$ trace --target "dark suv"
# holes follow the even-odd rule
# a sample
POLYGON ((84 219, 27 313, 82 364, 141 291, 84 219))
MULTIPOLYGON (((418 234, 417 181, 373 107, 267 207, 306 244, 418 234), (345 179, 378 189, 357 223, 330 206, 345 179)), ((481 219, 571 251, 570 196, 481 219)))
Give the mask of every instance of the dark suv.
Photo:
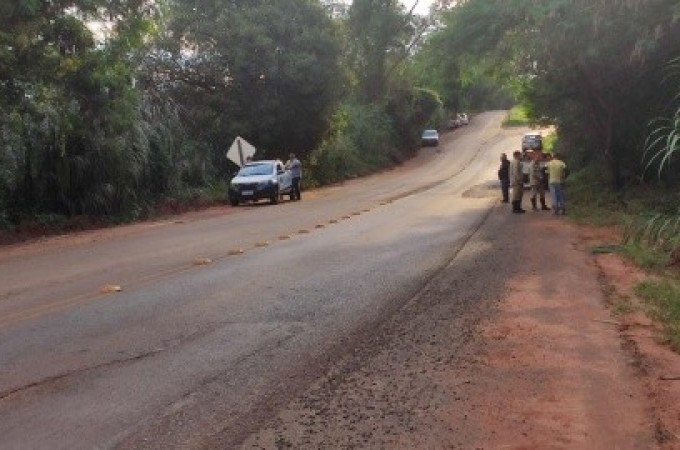
POLYGON ((542 141, 542 137, 540 133, 528 133, 523 136, 522 141, 522 151, 525 152, 530 150, 537 151, 542 151, 543 149, 542 141))

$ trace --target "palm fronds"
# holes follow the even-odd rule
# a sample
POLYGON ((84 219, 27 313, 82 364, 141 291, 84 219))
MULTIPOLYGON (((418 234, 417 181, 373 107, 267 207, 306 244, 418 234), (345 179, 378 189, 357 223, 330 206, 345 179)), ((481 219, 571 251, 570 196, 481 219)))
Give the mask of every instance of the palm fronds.
MULTIPOLYGON (((644 149, 643 160, 647 160, 646 169, 656 166, 659 177, 664 169, 670 165, 673 157, 680 149, 680 83, 675 88, 679 91, 671 100, 671 105, 676 105, 673 114, 669 117, 660 117, 653 120, 650 124, 651 130, 645 142, 644 149)), ((665 83, 680 79, 680 58, 676 58, 669 63, 668 75, 664 79, 665 83)))

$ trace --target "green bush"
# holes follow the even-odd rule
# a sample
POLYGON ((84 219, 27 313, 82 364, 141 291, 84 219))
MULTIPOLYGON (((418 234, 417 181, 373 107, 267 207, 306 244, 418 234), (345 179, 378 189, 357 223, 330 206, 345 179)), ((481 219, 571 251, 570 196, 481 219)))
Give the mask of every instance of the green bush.
POLYGON ((419 132, 421 128, 436 129, 440 129, 446 126, 446 122, 447 116, 441 99, 438 93, 432 90, 419 88, 414 90, 414 96, 412 108, 413 110, 413 119, 409 125, 415 130, 419 132))
POLYGON ((674 350, 680 352, 680 285, 677 280, 662 280, 660 281, 645 281, 638 284, 635 288, 636 294, 646 301, 651 308, 654 316, 664 324, 665 332, 668 339, 674 350))
POLYGON ((414 155, 420 146, 420 139, 422 131, 427 128, 441 129, 446 126, 446 112, 439 94, 432 90, 403 85, 397 88, 393 88, 387 101, 384 110, 390 120, 395 133, 395 143, 398 150, 396 162, 400 162, 409 157, 414 155))
MULTIPOLYGON (((313 184, 325 184, 339 182, 352 177, 356 176, 366 170, 367 165, 363 163, 359 157, 357 148, 347 135, 338 135, 331 139, 324 141, 312 154, 309 161, 313 176, 312 181, 313 184)), ((309 182, 306 178, 305 183, 307 187, 311 187, 309 182)))
POLYGON ((624 222, 625 216, 620 196, 611 188, 611 184, 601 175, 606 172, 598 165, 590 165, 569 175, 566 185, 566 193, 570 215, 578 221, 603 226, 616 225, 624 222))
POLYGON ((515 106, 509 111, 507 116, 502 125, 505 127, 528 126, 530 123, 530 121, 527 108, 523 106, 515 106))
POLYGON ((311 172, 311 184, 327 184, 366 174, 378 169, 392 165, 401 159, 399 150, 395 143, 395 133, 388 115, 378 107, 373 105, 347 104, 341 106, 332 118, 330 135, 311 154, 308 161, 311 172))
POLYGON ((557 137, 556 133, 551 133, 543 137, 543 151, 547 153, 554 153, 557 142, 557 137))
POLYGON ((663 189, 658 186, 652 188, 640 185, 623 190, 615 190, 605 175, 606 171, 600 165, 589 165, 570 176, 567 185, 567 193, 570 215, 578 221, 599 226, 623 226, 623 253, 639 266, 647 268, 660 268, 667 265, 673 252, 680 248, 680 215, 678 215, 678 194, 671 189, 663 189))

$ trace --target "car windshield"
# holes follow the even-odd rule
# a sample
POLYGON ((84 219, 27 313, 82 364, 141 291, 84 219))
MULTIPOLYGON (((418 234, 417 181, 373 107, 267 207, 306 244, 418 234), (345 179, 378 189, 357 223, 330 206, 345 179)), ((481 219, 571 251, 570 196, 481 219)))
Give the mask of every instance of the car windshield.
POLYGON ((247 176, 269 175, 274 172, 273 165, 272 163, 257 163, 253 164, 249 164, 240 169, 237 176, 249 177, 247 176))
POLYGON ((437 137, 438 134, 436 130, 425 130, 423 133, 422 137, 426 138, 429 137, 437 137))

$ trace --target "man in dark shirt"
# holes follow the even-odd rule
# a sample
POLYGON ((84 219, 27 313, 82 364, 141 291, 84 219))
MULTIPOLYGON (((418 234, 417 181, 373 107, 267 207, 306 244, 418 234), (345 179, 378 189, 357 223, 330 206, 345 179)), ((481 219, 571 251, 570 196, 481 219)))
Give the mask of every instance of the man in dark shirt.
POLYGON ((503 200, 502 198, 503 203, 509 203, 509 187, 510 183, 509 174, 509 169, 510 163, 505 153, 502 153, 500 159, 501 163, 500 167, 498 171, 498 177, 500 181, 503 200))
POLYGON ((512 213, 524 213, 526 212, 521 206, 524 188, 524 176, 522 164, 522 155, 520 151, 515 151, 513 154, 513 159, 510 163, 509 171, 510 177, 510 184, 512 187, 512 213))

